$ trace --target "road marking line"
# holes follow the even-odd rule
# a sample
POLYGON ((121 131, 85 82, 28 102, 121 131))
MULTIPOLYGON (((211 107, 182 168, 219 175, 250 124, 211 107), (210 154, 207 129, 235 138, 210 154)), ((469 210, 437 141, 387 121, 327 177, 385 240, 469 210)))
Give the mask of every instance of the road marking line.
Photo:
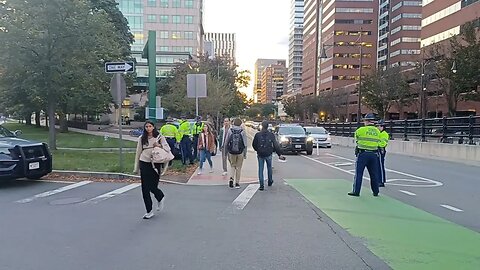
MULTIPOLYGON (((444 184, 442 182, 426 178, 423 177, 410 174, 386 168, 385 171, 396 173, 401 175, 418 179, 423 180, 427 182, 434 184, 433 188, 434 187, 441 186, 444 184)), ((352 162, 356 162, 354 160, 328 153, 326 154, 340 159, 342 159, 347 160, 352 162)), ((400 184, 388 183, 391 185, 407 186, 416 187, 421 187, 423 186, 411 185, 403 185, 405 184, 398 185, 400 184)), ((433 187, 431 186, 426 186, 429 187, 433 187)), ((387 179, 387 183, 389 182, 387 179)))
POLYGON ((86 201, 83 204, 97 203, 111 198, 115 196, 119 195, 135 188, 139 187, 142 184, 138 183, 134 183, 112 191, 101 195, 86 201))
POLYGON ((402 190, 400 190, 398 191, 411 196, 416 196, 416 194, 408 191, 402 190))
POLYGON ((442 204, 441 206, 447 209, 457 212, 463 212, 463 210, 449 205, 446 205, 442 204))
POLYGON ((256 192, 260 186, 259 184, 249 184, 245 189, 232 203, 232 204, 236 209, 243 210, 253 196, 256 192))
POLYGON ((41 193, 28 198, 17 201, 15 202, 20 203, 28 203, 40 198, 42 198, 53 195, 69 190, 91 183, 93 181, 83 181, 70 185, 66 186, 53 190, 41 193))

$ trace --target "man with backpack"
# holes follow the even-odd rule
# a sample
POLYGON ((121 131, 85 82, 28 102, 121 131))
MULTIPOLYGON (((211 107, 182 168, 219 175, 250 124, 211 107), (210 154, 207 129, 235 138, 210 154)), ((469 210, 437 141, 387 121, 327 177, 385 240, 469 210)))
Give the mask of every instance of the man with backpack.
POLYGON ((277 141, 274 134, 268 130, 268 122, 263 120, 262 124, 262 130, 255 134, 252 145, 254 149, 257 153, 258 164, 259 168, 258 173, 260 186, 259 190, 264 190, 264 164, 267 163, 268 186, 272 186, 274 181, 273 182, 272 169, 272 156, 273 152, 276 152, 280 160, 285 160, 285 157, 281 155, 281 151, 277 141))
POLYGON ((226 144, 226 148, 228 152, 228 158, 231 168, 230 178, 229 183, 229 187, 232 188, 234 187, 234 180, 235 182, 235 188, 240 188, 239 184, 241 175, 241 171, 244 159, 246 159, 247 149, 247 138, 245 130, 241 127, 242 123, 241 119, 238 118, 233 121, 233 126, 228 130, 227 135, 225 140, 226 144))

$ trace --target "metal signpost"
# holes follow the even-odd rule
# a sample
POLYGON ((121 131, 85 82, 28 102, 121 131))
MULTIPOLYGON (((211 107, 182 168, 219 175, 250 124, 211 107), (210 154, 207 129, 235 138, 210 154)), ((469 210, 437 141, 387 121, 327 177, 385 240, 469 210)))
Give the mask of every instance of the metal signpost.
POLYGON ((196 116, 200 115, 199 114, 198 102, 198 98, 206 98, 207 96, 206 78, 206 74, 187 74, 187 97, 190 98, 195 98, 196 104, 196 116))
POLYGON ((123 101, 126 97, 126 82, 120 73, 129 73, 134 72, 134 62, 109 62, 105 64, 105 73, 113 73, 114 75, 111 80, 110 87, 110 91, 115 103, 118 107, 119 138, 120 172, 123 168, 123 152, 122 129, 122 115, 121 110, 123 101))

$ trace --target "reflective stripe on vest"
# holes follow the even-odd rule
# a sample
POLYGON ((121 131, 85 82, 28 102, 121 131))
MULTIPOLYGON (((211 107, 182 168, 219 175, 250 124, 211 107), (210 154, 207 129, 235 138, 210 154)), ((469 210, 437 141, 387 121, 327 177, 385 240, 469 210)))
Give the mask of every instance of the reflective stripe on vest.
POLYGON ((355 133, 355 138, 357 145, 359 149, 367 150, 371 150, 373 151, 378 149, 380 141, 380 132, 377 127, 373 126, 365 126, 357 129, 355 133))

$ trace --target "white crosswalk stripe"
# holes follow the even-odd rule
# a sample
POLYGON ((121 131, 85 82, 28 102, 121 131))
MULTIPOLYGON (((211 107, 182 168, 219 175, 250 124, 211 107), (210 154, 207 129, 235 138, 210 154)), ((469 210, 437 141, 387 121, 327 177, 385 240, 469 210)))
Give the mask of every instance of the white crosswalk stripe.
POLYGON ((93 181, 83 181, 77 183, 66 186, 53 190, 41 193, 28 198, 16 201, 18 203, 29 203, 37 199, 46 197, 50 196, 79 187, 86 185, 91 183, 93 181))
POLYGON ((111 198, 126 192, 130 190, 134 189, 140 186, 142 184, 138 183, 134 183, 112 191, 101 195, 91 199, 84 202, 82 203, 85 204, 94 204, 111 198))

